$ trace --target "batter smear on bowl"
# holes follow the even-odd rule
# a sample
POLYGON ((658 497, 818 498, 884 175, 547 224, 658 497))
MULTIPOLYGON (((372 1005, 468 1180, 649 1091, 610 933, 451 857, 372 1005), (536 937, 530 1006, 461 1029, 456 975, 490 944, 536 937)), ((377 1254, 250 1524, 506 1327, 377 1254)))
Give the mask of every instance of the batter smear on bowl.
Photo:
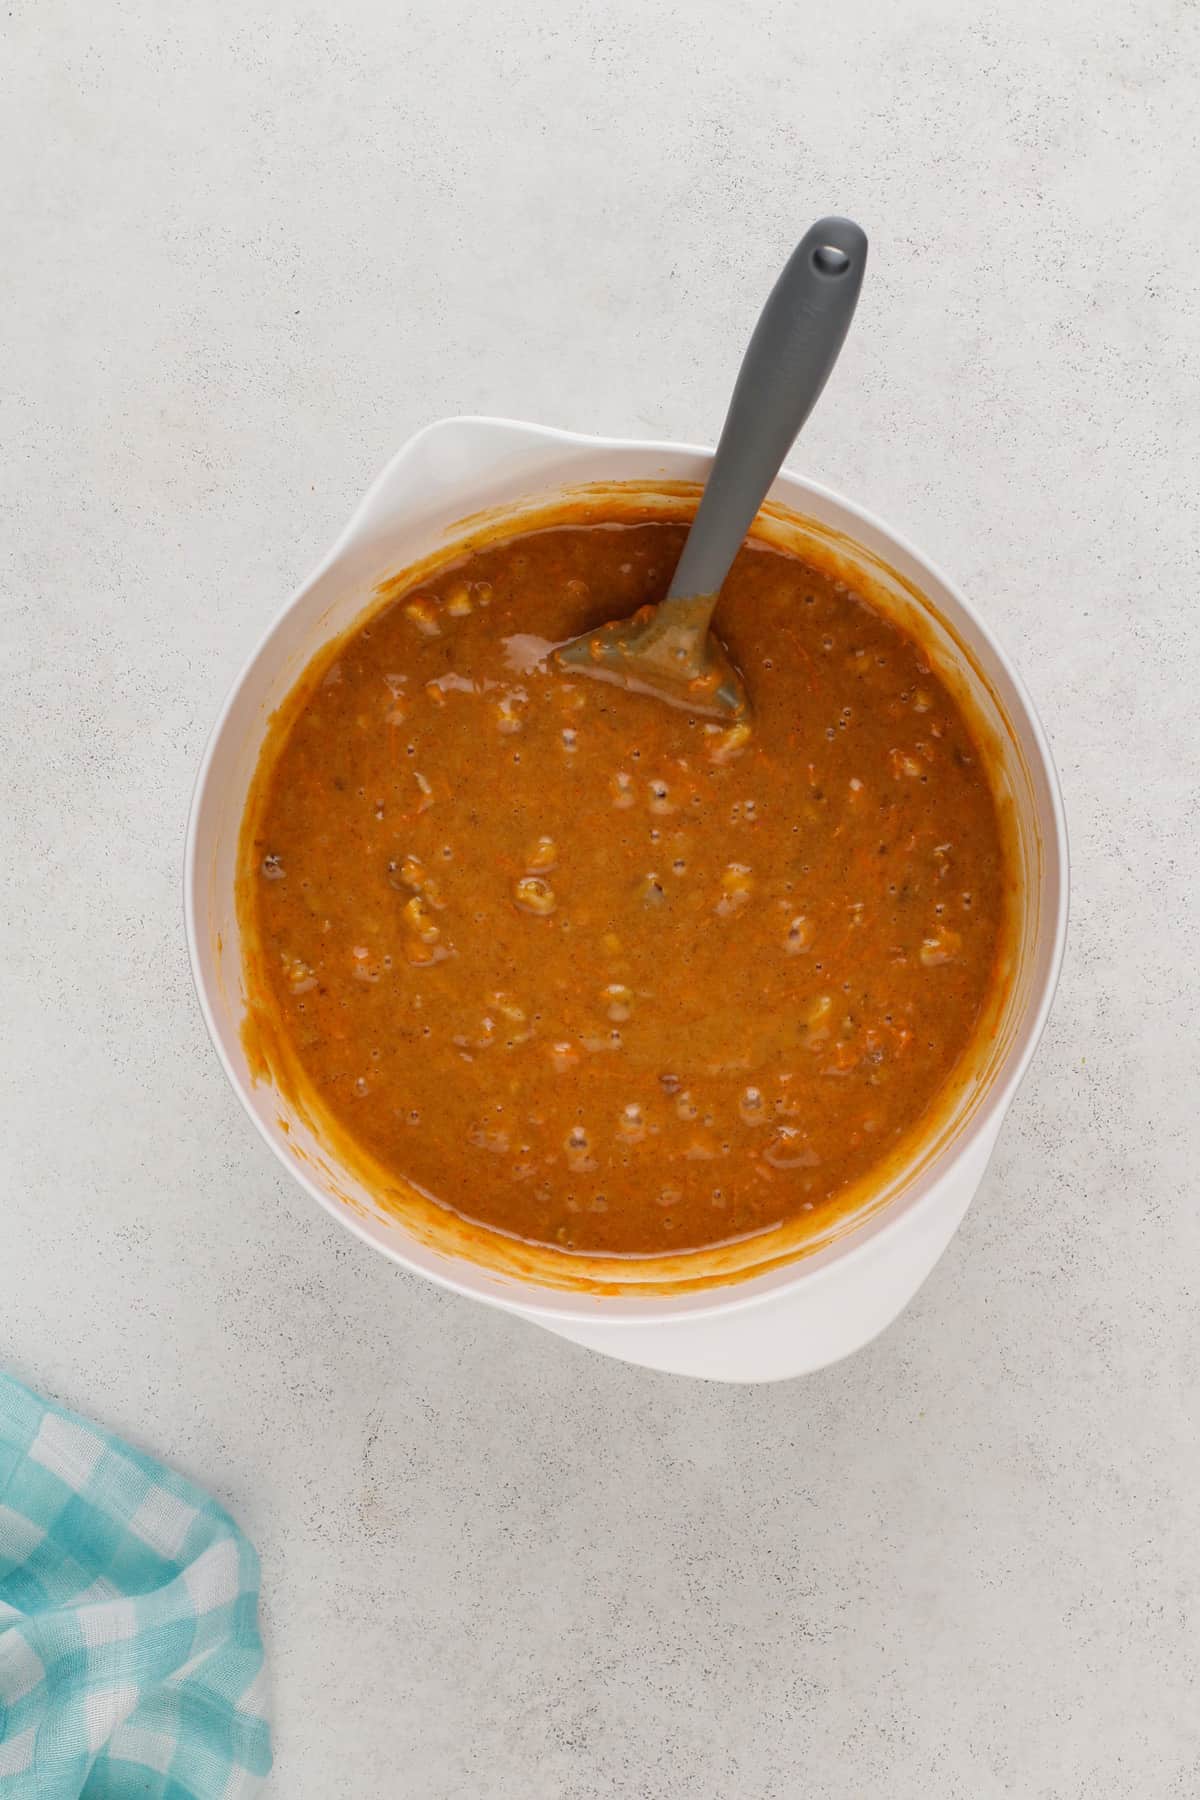
POLYGON ((748 542, 723 587, 717 628, 751 696, 752 719, 727 726, 555 668, 549 648, 664 595, 686 534, 685 524, 624 515, 619 522, 562 524, 481 547, 418 584, 400 584, 359 629, 314 659, 263 754, 241 839, 240 904, 251 1002, 290 1043, 313 1102, 384 1168, 466 1219, 561 1252, 658 1257, 757 1234, 808 1212, 815 1223, 917 1129, 966 1051, 995 983, 1008 877, 988 767, 957 704, 915 641, 843 584, 767 544, 748 542))

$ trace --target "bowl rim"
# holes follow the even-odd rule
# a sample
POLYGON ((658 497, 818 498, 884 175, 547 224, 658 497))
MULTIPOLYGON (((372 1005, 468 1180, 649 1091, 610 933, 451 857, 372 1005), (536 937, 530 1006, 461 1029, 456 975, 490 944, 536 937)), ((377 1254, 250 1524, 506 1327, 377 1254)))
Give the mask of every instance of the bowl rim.
POLYGON ((674 1296, 576 1295, 506 1276, 494 1292, 475 1285, 481 1275, 499 1281, 485 1266, 442 1252, 446 1270, 431 1268, 407 1256, 402 1225, 392 1241, 380 1241, 352 1209, 322 1189, 255 1110, 244 1077, 225 1051, 203 969, 196 905, 199 824, 215 757, 237 701, 281 625, 312 586, 332 568, 357 536, 400 462, 436 435, 480 427, 551 445, 712 461, 713 447, 672 440, 596 435, 498 415, 447 415, 413 432, 386 462, 327 551, 268 621, 231 683, 209 733, 191 791, 183 856, 184 923, 192 981, 208 1035, 233 1091, 258 1132, 288 1173, 340 1224, 376 1252, 452 1293, 554 1325, 627 1326, 669 1325, 764 1306, 801 1286, 844 1274, 848 1263, 887 1253, 888 1241, 937 1207, 947 1179, 981 1141, 990 1147, 1040 1042, 1054 1002, 1065 952, 1070 896, 1069 841, 1060 782, 1046 731, 1019 670, 955 581, 922 550, 871 510, 784 464, 779 474, 793 489, 834 506, 901 553, 948 592, 1005 673, 1027 720, 1029 741, 1045 784, 1053 830, 1048 843, 1057 877, 1057 901, 1046 932, 1050 950, 1040 988, 1027 1006, 1025 1043, 1004 1065, 962 1133, 935 1159, 925 1190, 896 1200, 814 1253, 729 1285, 674 1296))

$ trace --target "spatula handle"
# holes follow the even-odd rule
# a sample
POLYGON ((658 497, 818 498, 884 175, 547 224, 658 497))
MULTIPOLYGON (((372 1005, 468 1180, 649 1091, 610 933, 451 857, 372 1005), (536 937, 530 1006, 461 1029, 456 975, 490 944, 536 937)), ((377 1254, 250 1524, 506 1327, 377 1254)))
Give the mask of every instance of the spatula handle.
POLYGON ((859 226, 846 218, 825 217, 812 226, 787 262, 762 311, 741 366, 709 477, 667 599, 716 595, 790 447, 820 395, 837 358, 855 310, 866 264, 867 238, 859 226))

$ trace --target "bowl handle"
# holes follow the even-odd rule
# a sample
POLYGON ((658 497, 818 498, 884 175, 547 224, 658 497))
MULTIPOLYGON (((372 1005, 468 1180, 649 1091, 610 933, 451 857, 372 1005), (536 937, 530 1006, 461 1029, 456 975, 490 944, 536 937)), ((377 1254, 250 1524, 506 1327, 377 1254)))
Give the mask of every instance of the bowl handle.
POLYGON ((477 506, 487 507, 489 478, 494 478, 497 489, 511 493, 514 478, 539 487, 551 471, 559 481, 575 446, 582 458, 597 440, 518 421, 497 418, 464 416, 444 419, 426 426, 407 441, 385 467, 355 511, 333 554, 390 536, 398 526, 421 516, 453 519, 462 509, 462 495, 470 495, 477 506))

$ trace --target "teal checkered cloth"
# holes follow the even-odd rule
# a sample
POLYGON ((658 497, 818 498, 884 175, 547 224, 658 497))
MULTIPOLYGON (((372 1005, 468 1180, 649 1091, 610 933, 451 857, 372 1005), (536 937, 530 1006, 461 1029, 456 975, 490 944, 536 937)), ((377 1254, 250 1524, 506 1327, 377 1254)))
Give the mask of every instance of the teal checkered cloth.
POLYGON ((86 1422, 0 1374, 0 1795, 10 1800, 239 1800, 256 1792, 272 1761, 260 1690, 263 1655, 257 1623, 258 1563, 254 1550, 222 1509, 190 1483, 86 1422))

